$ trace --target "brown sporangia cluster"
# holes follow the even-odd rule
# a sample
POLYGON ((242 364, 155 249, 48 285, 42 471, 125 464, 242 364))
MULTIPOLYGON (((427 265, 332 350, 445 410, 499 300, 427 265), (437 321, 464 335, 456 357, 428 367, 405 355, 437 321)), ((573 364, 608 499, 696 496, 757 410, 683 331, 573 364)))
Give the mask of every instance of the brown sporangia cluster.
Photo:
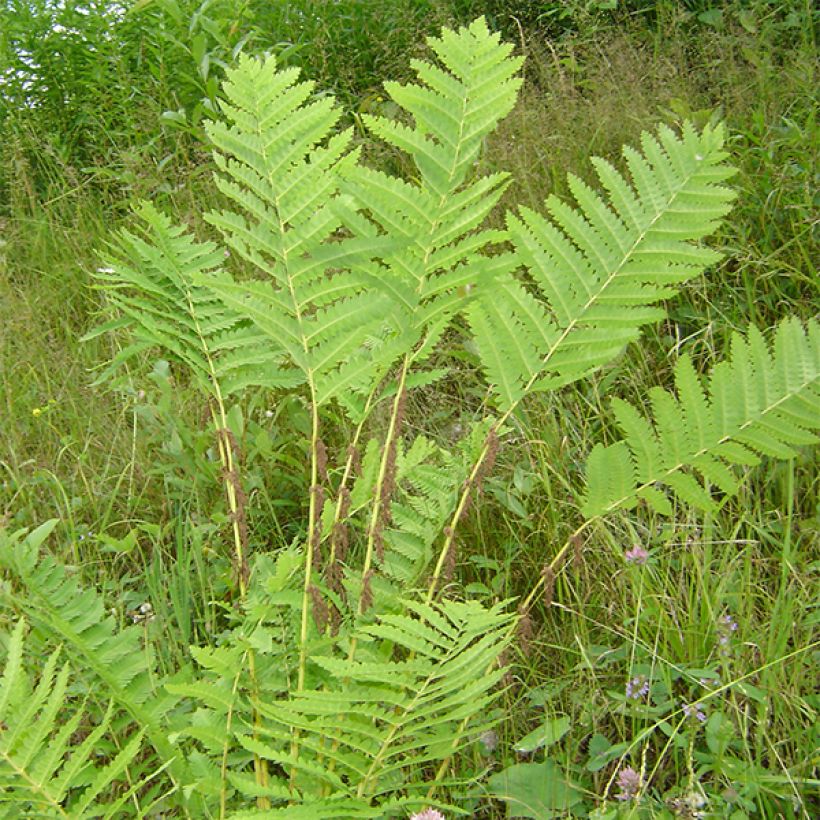
POLYGON ((548 563, 545 564, 541 574, 544 584, 543 598, 545 606, 549 607, 553 604, 555 583, 556 577, 555 572, 551 565, 548 563))
POLYGON ((224 455, 223 462, 227 462, 227 454, 232 454, 232 470, 224 469, 223 478, 232 487, 235 500, 235 509, 232 513, 232 518, 237 524, 242 552, 240 564, 235 569, 240 578, 242 587, 247 588, 250 572, 248 560, 249 536, 246 513, 247 503, 247 497, 243 490, 239 475, 239 466, 241 462, 241 452, 237 441, 231 430, 227 428, 218 428, 216 432, 218 447, 224 455))
POLYGON ((375 552, 380 563, 384 562, 384 541, 383 534, 384 528, 392 521, 391 510, 391 505, 396 486, 398 444, 401 437, 401 431, 406 405, 407 391, 403 388, 396 400, 395 411, 395 421, 391 437, 385 444, 384 470, 378 500, 378 513, 373 525, 372 535, 375 552))
POLYGON ((328 475, 327 469, 328 461, 327 449, 321 437, 317 442, 316 447, 316 454, 315 454, 318 472, 320 481, 327 485, 328 475))
POLYGON ((574 534, 570 539, 573 549, 573 557, 572 562, 573 570, 577 573, 582 569, 583 563, 583 541, 580 535, 574 534))
POLYGON ((313 521, 311 541, 312 553, 312 564, 314 571, 320 572, 322 564, 321 555, 321 537, 322 533, 321 518, 325 500, 325 492, 322 486, 318 484, 311 487, 311 492, 314 496, 313 513, 313 521))
POLYGON ((364 575, 362 579, 362 587, 360 605, 360 609, 361 615, 365 613, 373 606, 372 579, 374 572, 371 568, 364 575))
POLYGON ((327 603, 316 585, 311 584, 308 590, 311 600, 313 617, 318 631, 323 632, 327 626, 330 615, 327 603))
POLYGON ((518 608, 517 638, 522 651, 524 655, 528 656, 530 652, 533 637, 534 633, 533 622, 528 608, 522 604, 518 608))
POLYGON ((341 564, 345 559, 349 544, 349 534, 347 522, 351 502, 350 491, 347 487, 343 487, 340 492, 336 519, 331 530, 330 543, 330 558, 325 568, 325 575, 328 586, 336 592, 342 595, 341 580, 341 564))
MULTIPOLYGON (((331 530, 330 541, 330 555, 324 566, 324 579, 327 586, 339 599, 345 599, 346 595, 343 583, 343 575, 342 564, 346 556, 349 544, 349 535, 347 523, 350 507, 350 490, 344 486, 340 491, 336 519, 331 530)), ((330 604, 330 614, 331 634, 336 635, 342 620, 342 615, 335 603, 330 604)))

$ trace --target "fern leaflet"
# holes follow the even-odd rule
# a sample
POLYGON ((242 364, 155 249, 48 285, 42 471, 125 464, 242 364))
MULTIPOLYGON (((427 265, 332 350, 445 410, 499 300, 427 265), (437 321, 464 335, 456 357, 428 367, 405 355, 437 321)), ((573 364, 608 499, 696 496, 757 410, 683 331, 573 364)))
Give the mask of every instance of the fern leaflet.
POLYGON ((67 663, 58 669, 59 649, 52 653, 42 666, 36 686, 29 678, 23 666, 25 621, 20 620, 12 632, 0 686, 0 811, 7 817, 31 816, 76 818, 115 817, 144 780, 123 792, 124 772, 141 751, 142 733, 133 734, 107 764, 101 767, 96 761, 101 741, 107 736, 113 712, 110 708, 101 721, 94 726, 82 709, 68 707, 70 668, 67 663), (87 733, 81 742, 74 741, 74 734, 82 729, 87 733), (120 795, 110 801, 108 793, 117 786, 120 795), (11 805, 8 813, 2 807, 3 802, 11 805))
POLYGON ((97 329, 85 338, 91 338, 108 330, 123 326, 131 328, 135 341, 115 356, 98 381, 109 377, 141 351, 154 346, 160 347, 172 358, 187 366, 203 390, 212 395, 218 389, 224 397, 254 383, 272 387, 290 386, 295 376, 278 366, 283 354, 262 337, 242 315, 229 309, 207 289, 194 280, 205 272, 218 270, 224 262, 224 256, 214 243, 198 243, 149 203, 143 203, 136 212, 143 224, 142 232, 120 231, 105 260, 107 267, 98 269, 95 277, 107 294, 109 302, 122 313, 122 318, 97 329))
POLYGON ((82 588, 51 555, 38 555, 40 546, 58 522, 51 520, 24 537, 22 532, 11 536, 0 551, 0 564, 9 570, 24 587, 25 593, 19 596, 6 593, 11 602, 24 612, 35 628, 35 633, 47 643, 61 645, 76 671, 77 683, 84 682, 86 693, 97 692, 127 714, 144 733, 174 778, 182 778, 182 762, 168 741, 162 726, 162 718, 174 705, 176 700, 156 689, 152 677, 150 649, 142 647, 142 631, 134 626, 117 631, 112 617, 106 614, 103 601, 93 590, 82 588))

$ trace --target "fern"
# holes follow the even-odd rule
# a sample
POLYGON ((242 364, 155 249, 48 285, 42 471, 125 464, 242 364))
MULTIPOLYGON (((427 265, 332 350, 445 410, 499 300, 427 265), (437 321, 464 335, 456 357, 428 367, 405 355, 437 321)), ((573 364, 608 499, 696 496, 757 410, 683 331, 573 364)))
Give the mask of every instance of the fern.
POLYGON ((700 135, 687 123, 680 138, 664 126, 656 139, 645 132, 642 138, 643 155, 630 147, 623 150, 633 182, 631 184, 604 159, 593 160, 599 180, 609 194, 606 200, 573 175, 568 180, 578 206, 574 208, 552 195, 545 204, 551 220, 525 207, 507 219, 510 237, 529 278, 529 285, 512 276, 470 309, 470 319, 479 353, 500 410, 507 413, 530 391, 550 390, 577 380, 614 358, 626 344, 636 339, 642 326, 665 316, 658 302, 676 295, 679 286, 719 259, 718 253, 693 244, 713 231, 735 194, 720 184, 734 172, 724 164, 723 129, 706 127, 700 135))
MULTIPOLYGON (((402 585, 411 585, 420 582, 431 561, 433 546, 456 508, 460 491, 468 480, 470 469, 479 454, 488 430, 488 423, 476 424, 453 453, 437 446, 423 436, 417 437, 406 453, 400 453, 397 463, 397 482, 403 490, 391 507, 392 524, 385 532, 385 556, 382 566, 386 575, 402 585)), ((451 569, 455 566, 456 556, 454 552, 450 559, 451 569)))
MULTIPOLYGON (((213 398, 240 575, 240 593, 214 646, 190 648, 198 670, 185 669, 159 696, 137 630, 115 632, 96 595, 82 591, 56 562, 36 555, 42 531, 1 558, 28 594, 12 598, 34 626, 34 638, 61 643, 87 692, 97 683, 121 724, 138 726, 186 800, 197 798, 200 815, 330 818, 391 816, 432 804, 446 779, 467 734, 485 729, 502 674, 499 660, 516 620, 505 607, 447 600, 441 587, 455 559, 455 534, 494 459, 503 425, 526 395, 569 385, 610 361, 664 312, 661 304, 720 257, 699 243, 717 227, 732 201, 722 127, 662 129, 624 153, 629 178, 601 159, 592 160, 604 195, 570 176, 574 206, 550 196, 544 215, 525 208, 507 215, 505 230, 487 230, 486 221, 508 186, 505 173, 480 174, 482 145, 518 95, 520 62, 482 20, 430 41, 434 60, 412 62, 417 82, 385 85, 400 117, 361 116, 366 129, 411 159, 409 180, 365 167, 335 104, 273 58, 242 58, 228 72, 221 118, 208 124, 223 205, 205 216, 225 245, 196 241, 148 205, 141 208, 142 232, 121 232, 99 279, 135 339, 111 364, 112 371, 149 346, 159 345, 190 371, 196 384, 213 398), (301 539, 248 562, 244 550, 240 496, 224 400, 251 385, 301 392, 310 408, 308 509, 301 539), (409 390, 434 383, 445 371, 428 364, 454 318, 465 315, 498 412, 474 425, 460 446, 446 450, 420 434, 407 444, 404 417, 409 390), (344 464, 332 464, 319 429, 336 421, 339 405, 357 425, 344 464), (369 439, 357 477, 358 449, 385 400, 391 400, 383 438, 369 439)), ((591 451, 583 512, 590 520, 644 501, 663 514, 672 510, 670 497, 712 510, 712 486, 731 494, 738 484, 732 465, 752 463, 759 455, 792 456, 792 446, 810 442, 817 415, 818 325, 781 324, 771 350, 755 329, 733 343, 731 357, 704 386, 687 356, 676 368, 677 398, 659 389, 651 393, 654 423, 624 402, 614 402, 624 441, 591 451)), ((547 566, 549 579, 567 544, 547 566)))
POLYGON ((349 204, 338 197, 339 175, 357 160, 358 152, 350 152, 351 131, 331 134, 341 114, 330 97, 310 100, 313 83, 297 81, 298 69, 278 70, 274 57, 260 61, 243 57, 227 77, 223 110, 228 122, 214 121, 206 129, 216 149, 217 186, 240 211, 222 210, 206 215, 233 251, 265 277, 263 282, 238 282, 222 272, 196 278, 218 295, 228 307, 247 317, 276 350, 282 350, 295 379, 308 384, 319 405, 328 401, 366 369, 377 365, 365 344, 369 336, 378 336, 386 308, 384 297, 364 291, 364 281, 353 269, 368 270, 368 262, 386 243, 372 237, 332 241, 349 219, 349 204))
MULTIPOLYGON (((504 670, 489 671, 508 639, 511 616, 500 605, 488 610, 475 603, 442 602, 439 606, 408 601, 403 602, 406 614, 382 615, 376 623, 361 628, 356 637, 368 647, 357 660, 318 655, 312 659, 327 675, 324 687, 292 694, 289 699, 264 703, 259 707, 267 722, 255 740, 246 730, 237 737, 245 748, 275 764, 298 771, 297 785, 303 783, 307 790, 293 801, 325 810, 335 806, 338 818, 383 816, 392 808, 424 805, 427 785, 408 774, 446 759, 464 742, 465 720, 474 715, 484 715, 499 692, 495 688, 504 670), (290 749, 293 726, 301 730, 300 755, 293 758, 290 749), (326 796, 316 800, 317 790, 326 796)), ((268 790, 271 797, 288 796, 286 782, 272 783, 268 790)), ((493 723, 487 717, 478 718, 470 730, 480 732, 493 723)))
POLYGON ((373 133, 411 157, 418 177, 409 183, 379 171, 356 166, 347 173, 343 188, 369 217, 369 223, 354 223, 352 229, 365 238, 372 221, 384 235, 402 240, 394 253, 381 256, 380 286, 391 296, 391 323, 398 334, 397 351, 412 356, 404 363, 422 364, 454 315, 465 309, 478 293, 491 290, 496 279, 513 268, 510 254, 487 255, 485 251, 505 240, 505 232, 480 228, 508 185, 508 174, 498 173, 471 179, 485 139, 513 106, 522 80, 517 75, 522 59, 510 57, 511 45, 501 43, 482 18, 466 28, 443 32, 442 38, 427 41, 440 62, 412 61, 419 83, 404 85, 386 82, 385 91, 413 122, 401 121, 365 114, 362 120, 373 133))
POLYGON ((715 366, 706 385, 700 380, 688 355, 681 356, 675 371, 677 397, 657 387, 649 391, 655 420, 646 419, 630 404, 620 399, 613 402, 614 415, 626 438, 610 446, 596 445, 587 462, 587 491, 583 513, 590 518, 635 505, 640 498, 661 514, 670 515, 673 509, 664 489, 685 503, 706 511, 713 511, 712 485, 728 496, 735 492, 739 483, 732 466, 757 464, 759 455, 780 458, 794 458, 794 445, 806 445, 817 441, 811 430, 820 427, 820 324, 811 320, 805 330, 796 319, 785 320, 778 326, 773 345, 768 346, 760 332, 752 327, 746 336, 733 335, 730 359, 715 366))
POLYGON ((198 243, 149 203, 143 203, 135 212, 144 224, 141 232, 120 231, 95 276, 112 306, 122 314, 122 318, 96 329, 87 338, 118 327, 128 327, 132 332, 135 340, 115 356, 98 381, 108 378, 140 352, 158 346, 171 358, 185 365, 206 393, 227 396, 253 384, 275 387, 292 385, 295 377, 277 366, 276 350, 239 314, 230 310, 207 289, 194 280, 205 271, 218 271, 225 261, 223 253, 212 243, 198 243))
POLYGON ((127 788, 127 771, 141 750, 143 733, 138 732, 127 738, 119 751, 104 766, 98 763, 99 748, 109 732, 112 712, 109 707, 102 720, 94 725, 82 709, 69 706, 70 665, 66 664, 58 669, 60 650, 53 652, 42 665, 36 685, 28 676, 24 667, 24 645, 25 621, 19 620, 11 635, 0 687, 0 811, 4 817, 63 817, 68 818, 115 817, 147 779, 127 788), (85 734, 83 740, 74 740, 77 732, 85 734))
POLYGON ((57 524, 53 519, 26 535, 20 532, 6 539, 0 554, 0 562, 23 587, 23 595, 5 594, 11 603, 25 614, 34 626, 38 635, 46 644, 60 645, 75 669, 76 684, 83 680, 85 694, 109 701, 120 711, 125 712, 153 746, 163 764, 169 765, 172 778, 184 778, 181 762, 168 740, 162 724, 164 717, 176 702, 155 686, 150 648, 142 646, 142 630, 134 626, 117 631, 113 618, 106 614, 103 602, 93 590, 82 588, 52 556, 39 554, 39 548, 57 524))

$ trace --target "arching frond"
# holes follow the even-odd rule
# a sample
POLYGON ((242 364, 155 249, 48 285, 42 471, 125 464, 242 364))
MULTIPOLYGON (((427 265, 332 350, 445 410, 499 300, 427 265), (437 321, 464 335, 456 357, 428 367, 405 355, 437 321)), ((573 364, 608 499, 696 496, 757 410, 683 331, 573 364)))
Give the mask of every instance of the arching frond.
POLYGON ((593 160, 597 175, 608 195, 602 197, 573 175, 569 185, 577 203, 574 208, 553 195, 545 202, 549 218, 525 208, 507 217, 509 235, 530 279, 527 289, 509 279, 503 287, 488 294, 471 308, 470 317, 480 355, 502 411, 510 410, 528 390, 549 390, 576 380, 613 359, 627 343, 637 338, 642 326, 665 315, 658 303, 677 294, 679 287, 719 259, 719 254, 695 244, 715 229, 735 194, 720 184, 734 172, 725 163, 723 127, 706 127, 700 135, 687 123, 679 137, 663 126, 656 138, 644 133, 641 152, 624 148, 631 183, 602 158, 593 160))
MULTIPOLYGON (((481 731, 490 726, 489 707, 498 695, 497 685, 504 671, 493 667, 508 638, 510 618, 500 605, 487 610, 477 603, 422 604, 411 600, 402 602, 405 614, 383 615, 377 623, 361 627, 356 640, 370 650, 358 652, 356 661, 317 654, 313 660, 328 676, 325 688, 291 694, 288 699, 261 704, 260 709, 266 720, 254 739, 249 729, 239 735, 239 741, 252 753, 297 773, 296 786, 303 779, 310 784, 313 796, 325 791, 338 806, 338 818, 383 816, 390 805, 422 806, 427 786, 417 777, 407 776, 449 757, 464 741, 465 719, 480 714, 470 732, 481 731), (294 727, 300 731, 300 755, 295 759, 289 751, 294 727), (381 648, 394 647, 394 660, 385 660, 381 648)), ((304 803, 308 817, 316 797, 299 796, 298 791, 290 796, 293 804, 304 803)), ((284 781, 275 788, 288 788, 284 781)))
POLYGON ((755 327, 744 336, 733 336, 730 359, 715 366, 706 385, 699 378, 688 355, 681 356, 675 371, 676 396, 657 387, 650 391, 654 419, 647 419, 626 401, 614 400, 613 409, 626 438, 611 446, 595 446, 587 462, 587 493, 582 512, 591 517, 634 506, 641 498, 659 513, 668 514, 673 510, 666 492, 699 509, 712 510, 711 486, 728 495, 736 492, 738 480, 732 466, 756 464, 760 456, 794 458, 794 447, 817 441, 812 431, 820 426, 820 324, 811 320, 805 330, 797 319, 786 320, 779 325, 771 347, 755 327))

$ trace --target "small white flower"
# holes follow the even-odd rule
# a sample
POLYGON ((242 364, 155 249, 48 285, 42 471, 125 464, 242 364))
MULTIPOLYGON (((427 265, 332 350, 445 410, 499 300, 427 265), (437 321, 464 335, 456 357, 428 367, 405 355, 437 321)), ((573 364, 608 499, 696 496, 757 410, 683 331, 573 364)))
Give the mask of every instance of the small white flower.
POLYGON ((112 274, 115 272, 113 268, 109 267, 101 267, 97 268, 97 273, 108 274, 112 274))

